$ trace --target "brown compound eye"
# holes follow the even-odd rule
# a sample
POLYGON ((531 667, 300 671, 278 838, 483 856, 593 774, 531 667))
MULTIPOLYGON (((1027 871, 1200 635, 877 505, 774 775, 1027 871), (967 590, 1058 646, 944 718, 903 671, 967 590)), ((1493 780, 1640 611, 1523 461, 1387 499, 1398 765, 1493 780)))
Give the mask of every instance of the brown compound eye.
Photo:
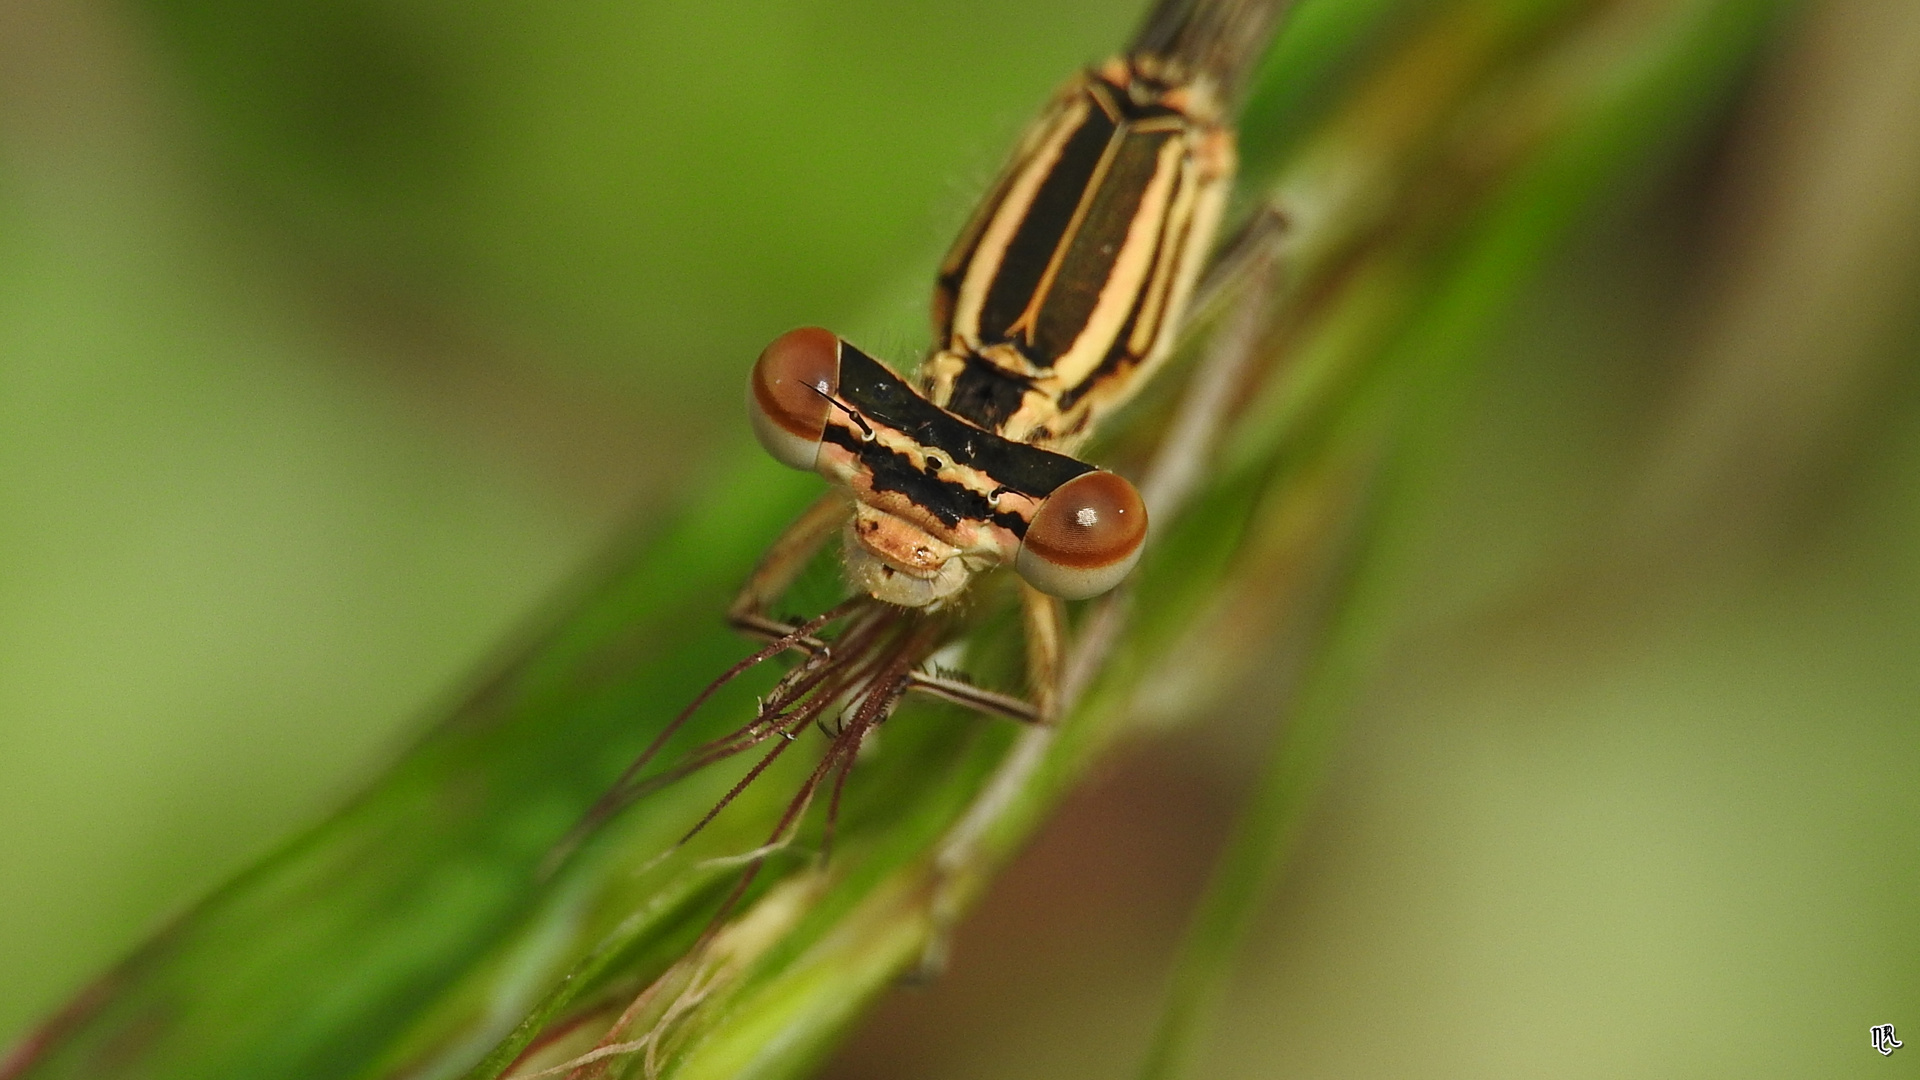
POLYGON ((750 376, 747 401, 754 432, 765 449, 777 460, 793 468, 812 471, 832 405, 828 398, 838 390, 840 340, 831 332, 814 326, 787 332, 776 339, 761 353, 750 376))
POLYGON ((1037 507, 1016 558, 1015 569, 1035 589, 1067 599, 1083 599, 1108 591, 1125 578, 1139 558, 1147 526, 1146 510, 1138 492, 1128 481, 1112 473, 1097 471, 1080 475, 1057 488, 1037 507))

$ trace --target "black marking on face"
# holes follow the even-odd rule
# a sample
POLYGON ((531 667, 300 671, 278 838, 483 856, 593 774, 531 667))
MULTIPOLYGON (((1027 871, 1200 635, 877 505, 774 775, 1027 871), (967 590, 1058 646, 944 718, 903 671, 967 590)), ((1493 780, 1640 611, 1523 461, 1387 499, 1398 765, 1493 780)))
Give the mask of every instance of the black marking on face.
POLYGON ((834 424, 827 429, 826 441, 844 447, 853 453, 869 476, 869 481, 874 491, 901 494, 951 530, 963 520, 991 521, 1014 530, 1019 535, 1024 535, 1025 521, 1013 522, 1016 515, 997 513, 984 496, 960 485, 943 481, 916 467, 910 456, 886 449, 878 444, 860 442, 843 427, 834 424))
MULTIPOLYGON (((862 415, 908 435, 923 447, 940 452, 955 465, 977 469, 993 479, 1002 491, 1017 492, 1038 500, 1075 477, 1093 471, 1093 467, 1070 457, 1007 439, 977 427, 928 402, 882 364, 842 342, 840 395, 862 415)), ((990 521, 1023 536, 1027 522, 1014 513, 995 511, 987 495, 921 467, 909 455, 861 438, 853 427, 830 422, 823 439, 850 451, 869 473, 874 490, 900 493, 951 528, 964 519, 990 521)))

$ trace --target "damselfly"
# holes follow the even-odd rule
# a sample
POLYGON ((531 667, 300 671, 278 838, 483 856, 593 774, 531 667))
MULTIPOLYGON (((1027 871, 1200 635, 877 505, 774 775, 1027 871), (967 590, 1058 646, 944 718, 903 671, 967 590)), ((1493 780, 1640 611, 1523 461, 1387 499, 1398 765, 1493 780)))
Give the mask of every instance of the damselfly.
MULTIPOLYGON (((771 748, 693 830, 697 832, 811 726, 833 724, 831 746, 788 807, 768 846, 783 842, 822 784, 832 782, 825 846, 830 844, 841 789, 863 740, 911 690, 1033 723, 1051 720, 1059 709, 1064 604, 1113 590, 1137 562, 1148 532, 1147 502, 1129 480, 1072 456, 1116 410, 1144 391, 1174 352, 1195 297, 1228 271, 1206 270, 1236 168, 1232 118, 1244 78, 1263 51, 1282 3, 1271 0, 1159 0, 1124 53, 1069 80, 1028 131, 939 268, 933 305, 934 347, 909 379, 826 329, 791 330, 768 346, 752 369, 746 401, 755 432, 775 459, 820 474, 835 487, 774 543, 730 610, 732 625, 768 643, 725 674, 662 731, 590 816, 589 826, 637 796, 712 763, 769 742, 771 748), (927 664, 955 632, 957 602, 974 578, 1007 566, 1021 577, 1029 699, 980 687, 927 664), (804 657, 764 699, 754 720, 651 777, 640 773, 709 694, 748 668, 789 650, 804 657), (811 619, 784 621, 768 614, 814 555, 838 535, 853 598, 811 619)), ((1261 217, 1229 251, 1245 252, 1271 231, 1272 217, 1261 217)))

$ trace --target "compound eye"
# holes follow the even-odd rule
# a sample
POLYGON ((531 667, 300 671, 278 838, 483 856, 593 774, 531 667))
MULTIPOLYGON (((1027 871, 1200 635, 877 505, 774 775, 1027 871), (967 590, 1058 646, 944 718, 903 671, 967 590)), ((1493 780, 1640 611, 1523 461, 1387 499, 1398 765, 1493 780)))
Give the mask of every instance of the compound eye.
POLYGON ((840 339, 829 331, 814 326, 790 331, 774 340, 759 357, 750 376, 747 399, 752 426, 761 444, 777 460, 796 469, 812 471, 831 407, 828 398, 838 390, 840 339))
POLYGON ((1136 489, 1128 481, 1112 473, 1097 471, 1080 475, 1057 488, 1037 507, 1016 558, 1015 569, 1035 589, 1067 599, 1083 599, 1108 591, 1125 578, 1139 558, 1147 526, 1146 509, 1136 489))

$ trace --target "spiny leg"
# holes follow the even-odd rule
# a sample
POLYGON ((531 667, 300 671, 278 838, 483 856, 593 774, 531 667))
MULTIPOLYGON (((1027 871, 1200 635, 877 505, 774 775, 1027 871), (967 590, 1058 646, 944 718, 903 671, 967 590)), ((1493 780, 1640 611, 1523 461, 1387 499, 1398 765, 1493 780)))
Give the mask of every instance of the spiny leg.
POLYGON ((1021 582, 1027 675, 1032 700, 979 687, 963 679, 924 670, 912 670, 905 675, 902 690, 928 694, 981 712, 1031 724, 1049 723, 1057 718, 1065 623, 1063 602, 1021 582))
POLYGON ((1043 717, 1035 703, 1013 695, 985 689, 960 679, 934 673, 915 671, 908 674, 906 689, 927 694, 991 715, 995 715, 1025 723, 1040 723, 1043 717))
MULTIPOLYGON (((868 606, 835 644, 849 646, 840 658, 816 653, 781 682, 762 704, 756 719, 744 727, 695 749, 686 761, 638 786, 651 790, 655 784, 668 782, 778 736, 783 739, 734 785, 680 841, 683 845, 714 819, 793 743, 795 735, 853 696, 859 704, 856 717, 871 717, 869 724, 878 722, 871 710, 874 687, 902 682, 899 672, 911 664, 911 650, 887 651, 888 637, 900 633, 898 613, 891 608, 868 606)), ((776 845, 844 744, 837 732, 826 762, 822 763, 794 801, 770 845, 776 845)), ((867 603, 862 598, 838 607, 837 612, 867 603)), ((887 698, 888 706, 899 694, 894 689, 887 698)))
MULTIPOLYGON (((894 647, 879 663, 869 665, 841 685, 854 689, 856 703, 851 717, 835 736, 833 743, 790 802, 764 844, 749 856, 749 864, 714 916, 692 952, 698 953, 723 925, 755 879, 767 855, 785 846, 821 785, 830 776, 835 778, 822 849, 823 858, 830 849, 837 820, 841 787, 867 734, 887 717, 908 686, 908 675, 920 652, 935 638, 934 626, 921 621, 890 641, 894 647)), ((803 726, 817 717, 820 709, 843 699, 842 687, 829 687, 790 715, 789 722, 803 726)), ((781 742, 687 835, 690 839, 791 743, 781 742)), ((873 627, 878 635, 889 635, 899 627, 895 621, 877 615, 873 627)))
MULTIPOLYGON (((758 651, 738 662, 709 684, 671 721, 666 725, 642 753, 627 767, 609 794, 609 798, 621 791, 659 751, 670 737, 694 715, 714 693, 751 668, 811 638, 820 629, 853 613, 859 605, 859 600, 846 602, 796 627, 792 627, 758 651)), ((764 720, 762 715, 749 725, 748 729, 764 720)), ((811 674, 811 669, 804 665, 799 672, 811 674)))
POLYGON ((837 825, 844 784, 870 731, 888 718, 899 700, 911 687, 912 668, 918 661, 917 657, 937 639, 938 631, 935 625, 923 622, 911 627, 901 641, 901 648, 880 670, 877 676, 871 681, 841 739, 835 744, 829 757, 838 755, 841 759, 833 784, 823 835, 822 859, 830 855, 837 825))
POLYGON ((1254 211, 1235 233, 1219 245, 1195 286, 1188 304, 1185 326, 1190 328, 1204 324, 1218 309, 1219 305, 1249 281, 1249 273, 1255 264, 1276 258, 1290 230, 1288 214, 1274 203, 1267 202, 1254 211))
MULTIPOLYGON (((792 744, 796 734, 817 721, 850 691, 873 683, 875 671, 903 661, 888 657, 878 663, 868 657, 874 642, 884 643, 885 635, 897 625, 891 610, 868 608, 835 644, 849 645, 839 666, 823 654, 816 654, 777 686, 752 723, 693 752, 690 761, 672 771, 674 778, 752 747, 777 735, 783 740, 764 756, 679 842, 684 843, 705 827, 792 744)), ((802 805, 819 781, 818 769, 793 805, 802 805)), ((792 807, 770 844, 776 842, 796 812, 792 807)), ((866 603, 861 597, 834 610, 841 613, 866 603)))
POLYGON ((1052 723, 1058 719, 1060 706, 1061 658, 1063 654, 1064 620, 1064 603, 1058 598, 1041 592, 1022 581, 1021 586, 1027 676, 1039 722, 1052 723))
MULTIPOLYGON (((713 680, 657 734, 575 826, 544 857, 539 873, 543 878, 556 870, 584 839, 633 800, 695 770, 686 763, 648 780, 636 781, 641 771, 714 693, 751 668, 793 647, 809 651, 809 661, 789 676, 797 685, 812 686, 825 676, 813 677, 809 665, 822 666, 826 660, 824 647, 810 651, 804 646, 820 629, 857 611, 864 598, 855 598, 791 629, 713 680)), ((753 731, 772 720, 772 713, 763 709, 749 725, 697 749, 691 757, 703 766, 750 747, 786 725, 778 722, 756 737, 753 731), (719 754, 715 749, 737 743, 719 754)), ((807 691, 800 689, 795 698, 807 691)))
MULTIPOLYGON (((793 739, 780 739, 718 802, 690 829, 677 842, 684 845, 701 831, 794 743, 793 739)), ((778 734, 803 728, 827 703, 810 703, 811 708, 802 708, 780 725, 778 734)))
MULTIPOLYGON (((822 546, 837 534, 851 514, 851 502, 837 490, 824 495, 795 520, 770 547, 742 587, 728 611, 728 624, 742 633, 773 640, 787 636, 794 627, 767 615, 767 610, 789 590, 822 546)), ((825 644, 809 635, 794 644, 803 651, 816 652, 825 644)))

